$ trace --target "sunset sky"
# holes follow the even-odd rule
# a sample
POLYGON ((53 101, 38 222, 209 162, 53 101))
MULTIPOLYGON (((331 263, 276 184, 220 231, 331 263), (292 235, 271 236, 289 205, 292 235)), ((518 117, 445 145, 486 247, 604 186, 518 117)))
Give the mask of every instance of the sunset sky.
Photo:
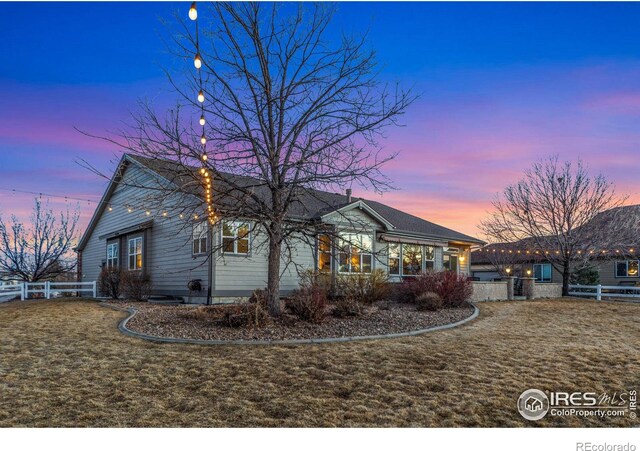
MULTIPOLYGON (((493 195, 515 180, 536 160, 558 152, 562 159, 583 159, 593 171, 605 173, 634 204, 640 201, 640 3, 479 4, 357 3, 340 4, 334 30, 369 32, 370 45, 377 51, 383 80, 396 81, 422 94, 403 119, 406 127, 388 130, 385 149, 401 153, 386 171, 399 190, 385 194, 381 201, 416 215, 469 234, 478 235, 477 224, 487 214, 493 195)), ((186 16, 189 3, 81 4, 1 3, 0 14, 0 215, 28 215, 34 195, 7 192, 11 189, 42 192, 84 199, 80 204, 83 226, 87 223, 99 199, 107 183, 75 162, 82 158, 109 172, 120 154, 115 146, 80 135, 74 127, 99 135, 125 127, 138 98, 150 99, 158 106, 169 105, 176 99, 162 70, 189 71, 192 63, 175 59, 168 51, 169 30, 163 21, 174 23, 173 12, 186 16)), ((63 199, 51 198, 51 207, 65 206, 63 199)), ((372 197, 376 195, 355 190, 357 196, 372 197)))

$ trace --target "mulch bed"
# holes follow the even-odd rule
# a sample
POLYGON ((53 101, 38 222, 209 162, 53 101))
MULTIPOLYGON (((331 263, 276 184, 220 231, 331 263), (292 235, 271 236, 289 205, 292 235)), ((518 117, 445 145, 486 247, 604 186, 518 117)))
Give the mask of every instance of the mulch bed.
POLYGON ((417 311, 413 305, 393 303, 370 306, 360 317, 338 318, 328 315, 320 325, 302 321, 292 315, 284 315, 281 319, 271 320, 264 327, 254 328, 233 328, 218 325, 206 312, 206 307, 191 305, 157 305, 144 302, 116 301, 109 301, 109 304, 120 307, 134 307, 138 312, 126 325, 132 331, 159 337, 210 340, 277 340, 310 339, 381 335, 406 332, 453 323, 473 315, 474 308, 468 305, 460 308, 446 309, 435 312, 417 311))

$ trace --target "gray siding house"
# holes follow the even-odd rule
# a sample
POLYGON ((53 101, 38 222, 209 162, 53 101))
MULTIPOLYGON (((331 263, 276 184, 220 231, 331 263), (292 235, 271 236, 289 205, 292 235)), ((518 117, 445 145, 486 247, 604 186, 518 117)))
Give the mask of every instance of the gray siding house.
MULTIPOLYGON (((138 156, 124 155, 102 199, 77 247, 79 265, 78 276, 81 281, 95 281, 105 266, 140 272, 151 277, 154 296, 176 297, 190 303, 214 302, 248 296, 255 288, 265 288, 267 277, 267 249, 259 245, 264 235, 249 221, 226 221, 223 217, 213 224, 181 209, 181 198, 165 198, 161 208, 151 201, 155 185, 176 183, 171 178, 173 161, 149 160, 138 156), (198 291, 189 290, 188 282, 198 279, 202 288, 198 291)), ((395 282, 430 269, 437 270, 449 269, 469 276, 470 246, 484 244, 482 241, 398 210, 376 201, 352 198, 350 194, 342 194, 314 191, 313 196, 303 199, 304 213, 298 213, 322 226, 333 227, 346 242, 359 243, 357 248, 341 245, 320 232, 315 238, 296 241, 291 252, 293 264, 282 264, 281 289, 285 293, 297 287, 301 270, 314 270, 335 274, 366 273, 379 269, 386 271, 395 282)))

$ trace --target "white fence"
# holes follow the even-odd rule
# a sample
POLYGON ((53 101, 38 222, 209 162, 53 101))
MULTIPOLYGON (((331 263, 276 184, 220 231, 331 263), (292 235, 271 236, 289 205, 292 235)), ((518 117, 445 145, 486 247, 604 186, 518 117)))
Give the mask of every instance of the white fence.
POLYGON ((640 302, 640 287, 630 286, 614 286, 592 285, 569 285, 569 295, 574 296, 581 296, 594 297, 599 301, 605 298, 613 298, 635 302, 640 302))
POLYGON ((47 300, 59 293, 70 292, 74 292, 78 294, 83 293, 90 293, 93 298, 97 297, 97 289, 96 282, 63 282, 48 281, 44 282, 27 282, 15 285, 7 286, 0 288, 0 298, 20 296, 21 300, 27 299, 31 294, 38 293, 42 293, 47 300))

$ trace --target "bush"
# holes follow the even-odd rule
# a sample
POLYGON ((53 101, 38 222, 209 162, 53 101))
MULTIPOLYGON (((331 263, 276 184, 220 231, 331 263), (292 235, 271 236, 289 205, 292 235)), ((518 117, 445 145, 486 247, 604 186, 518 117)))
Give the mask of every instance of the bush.
POLYGON ((333 316, 340 318, 351 317, 359 316, 363 310, 362 304, 355 299, 351 297, 347 296, 342 296, 336 300, 334 308, 332 312, 333 316))
POLYGON ((600 283, 600 279, 598 270, 594 266, 589 265, 578 269, 571 273, 570 278, 570 284, 589 285, 596 285, 600 283))
POLYGON ((435 311, 440 310, 443 306, 443 302, 441 297, 437 293, 431 292, 427 292, 418 296, 415 303, 417 311, 435 311))
POLYGON ((286 303, 286 307, 302 320, 314 323, 319 323, 323 321, 326 315, 327 299, 327 292, 316 284, 309 286, 302 286, 292 292, 286 303))
POLYGON ((370 273, 362 273, 346 275, 341 275, 337 280, 337 288, 339 297, 347 298, 363 304, 371 304, 388 299, 391 293, 391 288, 388 277, 386 272, 378 269, 370 273))
POLYGON ((442 299, 443 307, 459 307, 470 298, 473 292, 472 282, 465 276, 458 274, 452 271, 433 272, 431 271, 426 273, 404 281, 398 291, 398 301, 402 302, 417 303, 417 298, 426 293, 435 293, 442 299))
POLYGON ((322 289, 329 293, 332 291, 331 280, 331 274, 312 270, 304 270, 299 273, 299 287, 310 287, 314 286, 322 289))
POLYGON ((118 268, 110 268, 104 267, 101 271, 98 280, 98 288, 101 293, 113 299, 118 299, 122 291, 122 283, 125 272, 118 268))
POLYGON ((150 297, 152 286, 150 277, 139 272, 129 271, 123 271, 121 280, 122 290, 126 298, 131 300, 142 301, 146 300, 150 297))

